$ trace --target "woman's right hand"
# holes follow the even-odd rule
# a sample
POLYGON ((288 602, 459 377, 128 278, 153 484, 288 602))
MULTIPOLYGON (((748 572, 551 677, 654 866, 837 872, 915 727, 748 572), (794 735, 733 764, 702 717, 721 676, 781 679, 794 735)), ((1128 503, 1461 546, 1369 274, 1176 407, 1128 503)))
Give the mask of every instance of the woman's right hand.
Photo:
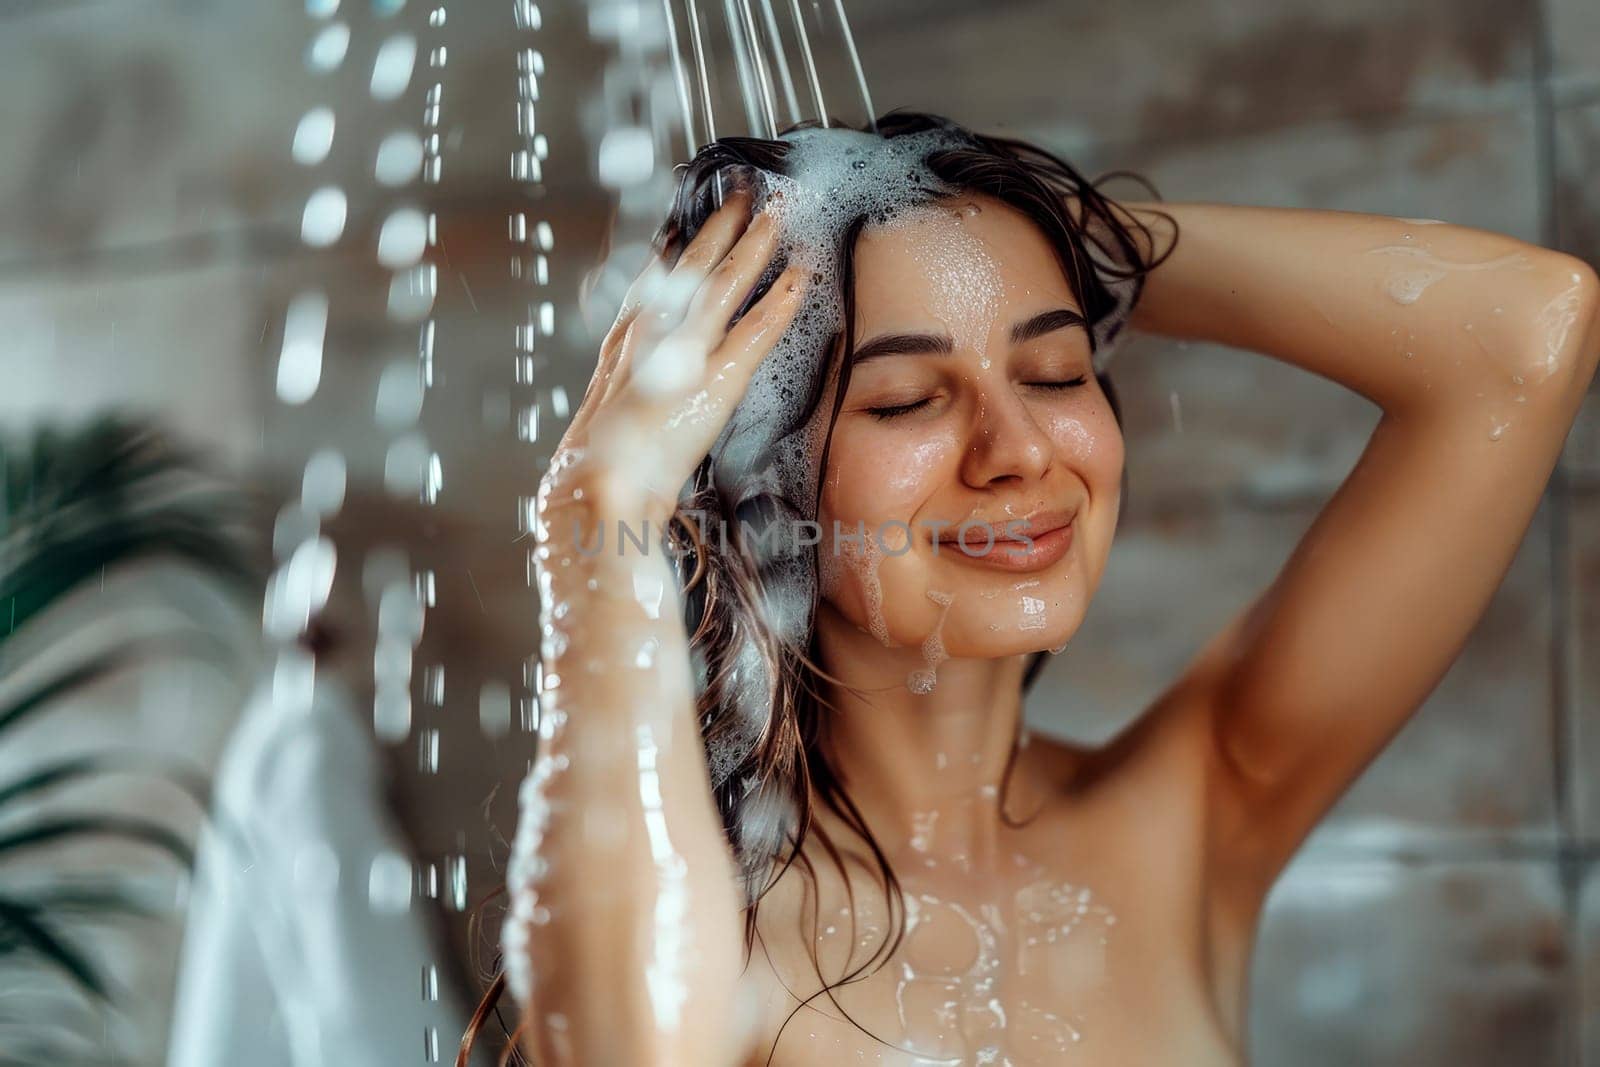
POLYGON ((673 511, 678 493, 720 433, 760 364, 792 321, 802 300, 805 273, 792 265, 730 330, 728 323, 772 261, 777 245, 777 223, 769 212, 752 213, 749 192, 730 193, 722 207, 710 217, 670 270, 655 256, 628 291, 615 322, 602 343, 597 369, 541 484, 541 504, 572 497, 574 489, 603 502, 607 510, 633 510, 616 517, 664 520, 673 511))
POLYGON ((777 235, 770 216, 750 216, 750 198, 736 194, 705 224, 670 272, 657 260, 636 282, 602 348, 596 374, 540 486, 536 559, 541 604, 540 742, 525 786, 508 884, 512 902, 504 939, 513 990, 526 996, 527 1050, 542 1064, 732 1065, 743 1061, 760 998, 744 980, 737 871, 710 786, 696 705, 696 683, 682 614, 666 606, 675 576, 662 552, 613 550, 570 553, 551 536, 566 537, 566 519, 664 523, 676 507, 678 493, 714 442, 754 373, 798 310, 800 279, 791 269, 730 329, 727 325, 773 258, 777 235))

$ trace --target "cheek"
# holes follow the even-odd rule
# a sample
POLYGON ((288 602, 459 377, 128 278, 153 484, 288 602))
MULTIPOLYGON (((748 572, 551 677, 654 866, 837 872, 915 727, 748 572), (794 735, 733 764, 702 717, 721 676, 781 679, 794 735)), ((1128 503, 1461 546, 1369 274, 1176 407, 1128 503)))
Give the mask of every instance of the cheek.
POLYGON ((1124 443, 1120 429, 1108 404, 1102 401, 1082 409, 1059 411, 1049 417, 1047 431, 1053 442, 1059 458, 1087 482, 1092 495, 1104 496, 1119 490, 1124 458, 1124 443))
POLYGON ((859 424, 836 430, 818 516, 822 539, 819 549, 821 593, 848 615, 874 621, 869 628, 883 641, 879 628, 895 623, 893 605, 902 598, 883 596, 907 566, 918 567, 916 551, 902 552, 906 534, 901 522, 914 529, 924 503, 956 477, 961 453, 956 434, 949 431, 913 436, 874 425, 859 424), (842 534, 853 534, 860 524, 867 534, 864 545, 842 539, 835 554, 832 532, 836 521, 842 534))
POLYGON ((836 431, 821 507, 824 526, 834 519, 851 526, 859 519, 869 524, 893 519, 911 521, 919 506, 951 478, 961 452, 955 433, 947 431, 912 437, 863 425, 836 431))
POLYGON ((1108 561, 1122 504, 1121 487, 1125 458, 1125 441, 1109 404, 1102 401, 1089 410, 1075 413, 1061 413, 1052 420, 1050 432, 1061 458, 1083 482, 1088 496, 1088 511, 1081 517, 1076 552, 1083 571, 1074 578, 1084 583, 1083 594, 1088 597, 1097 586, 1108 561))

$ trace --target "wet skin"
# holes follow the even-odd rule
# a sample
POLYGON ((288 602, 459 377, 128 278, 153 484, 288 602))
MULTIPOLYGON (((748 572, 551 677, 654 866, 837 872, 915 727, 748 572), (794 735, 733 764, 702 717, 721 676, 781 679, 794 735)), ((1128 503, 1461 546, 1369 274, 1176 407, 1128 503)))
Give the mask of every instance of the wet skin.
MULTIPOLYGON (((1198 204, 1163 204, 1183 229, 1176 253, 1151 275, 1133 326, 1268 354, 1360 392, 1385 413, 1360 460, 1267 588, 1232 616, 1125 732, 1092 752, 1035 739, 1022 750, 1004 798, 999 786, 1018 727, 1025 656, 1072 640, 1102 577, 1116 523, 1123 443, 1087 365, 1087 337, 1057 314, 1049 331, 1017 328, 1077 306, 1045 241, 1007 207, 977 196, 863 239, 858 254, 858 352, 888 336, 933 335, 937 355, 903 339, 856 368, 824 475, 823 527, 905 523, 914 539, 830 564, 816 624, 823 665, 849 686, 833 689, 828 756, 914 902, 908 938, 881 970, 833 994, 864 1032, 824 997, 794 1008, 878 946, 888 918, 867 863, 849 866, 853 903, 812 840, 818 899, 795 867, 762 902, 754 958, 743 970, 732 865, 707 785, 682 620, 660 610, 664 562, 578 554, 542 536, 536 555, 543 608, 541 744, 519 821, 508 954, 529 992, 527 1046, 544 1063, 944 1063, 1223 1064, 1240 1059, 1250 945, 1265 894, 1308 833, 1430 693, 1481 616, 1525 532, 1600 359, 1600 281, 1584 263, 1498 234, 1381 216, 1198 204), (1072 516, 1071 534, 1027 571, 1001 569, 934 546, 928 523, 1052 512, 1072 516), (1421 285, 1413 260, 1443 274, 1421 285)), ((657 297, 620 317, 539 498, 541 519, 665 513, 800 298, 792 272, 725 338, 726 320, 773 251, 773 227, 733 204, 709 221, 673 272, 699 288, 686 316, 657 297), (640 393, 629 377, 663 332, 692 348, 706 375, 671 394, 640 393)), ((854 839, 822 814, 842 848, 854 839)))
MULTIPOLYGON (((766 983, 765 1054, 778 1044, 774 1063, 1059 1063, 1066 1054, 1094 1063, 1144 1062, 1183 1047, 1189 1063, 1230 1062, 1225 1026, 1209 1007, 1194 916, 1201 884, 1180 842, 1194 839, 1192 782, 1164 767, 1154 745, 1090 785, 1087 756, 1041 738, 1027 744, 1008 790, 1007 813, 1027 826, 1009 829, 1000 818, 1000 780, 1018 716, 1017 693, 1027 652, 1064 645, 1077 630, 1106 565, 1117 519, 1124 444, 1109 403, 1093 376, 1089 338, 1053 250, 1027 219, 997 200, 972 196, 863 236, 857 250, 857 350, 895 349, 857 363, 834 434, 821 511, 822 529, 885 531, 881 546, 843 542, 835 562, 823 547, 825 599, 817 623, 824 664, 865 695, 840 695, 831 757, 888 852, 910 905, 907 938, 882 968, 813 1001, 783 1026, 799 1000, 836 981, 882 948, 889 929, 886 900, 862 849, 849 868, 854 907, 828 859, 815 851, 821 895, 814 899, 796 867, 763 903, 753 976, 766 983), (1019 573, 985 566, 958 545, 935 543, 967 519, 982 519, 1002 537, 1004 522, 1043 512, 1071 514, 1071 535, 1060 557, 1019 573), (907 682, 921 670, 937 679, 931 693, 907 682)), ((966 543, 981 551, 988 536, 977 526, 966 543)), ((855 840, 834 822, 835 840, 855 840)))

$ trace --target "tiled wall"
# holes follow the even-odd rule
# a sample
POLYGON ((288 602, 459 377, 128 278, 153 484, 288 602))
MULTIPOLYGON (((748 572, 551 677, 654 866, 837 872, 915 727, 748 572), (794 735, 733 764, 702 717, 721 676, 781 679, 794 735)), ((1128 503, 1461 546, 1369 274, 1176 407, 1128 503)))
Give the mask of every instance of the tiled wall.
MULTIPOLYGON (((351 455, 354 502, 376 500, 381 462, 367 418, 379 370, 412 343, 385 324, 369 248, 390 196, 371 191, 370 156, 385 126, 417 126, 421 83, 386 109, 366 99, 366 77, 385 25, 366 0, 343 0, 353 44, 338 71, 312 76, 300 61, 313 25, 294 3, 88 2, 0 6, 0 365, 0 418, 128 404, 159 411, 274 493, 295 486, 308 442, 334 443, 351 455), (271 377, 288 295, 314 277, 339 294, 321 409, 291 416, 271 400, 271 377), (347 236, 333 252, 309 254, 298 243, 299 211, 310 188, 344 182, 354 197, 347 236), (313 173, 289 161, 294 119, 319 102, 362 117, 339 128, 334 154, 313 173)), ((1149 176, 1167 198, 1331 208, 1445 218, 1600 257, 1600 8, 1593 0, 1278 0, 954 3, 947 0, 861 0, 850 7, 878 110, 908 105, 1050 145, 1092 172, 1127 167, 1149 176)), ((1252 1048, 1261 1065, 1600 1063, 1600 552, 1600 399, 1591 404, 1501 591, 1440 690, 1319 830, 1273 894, 1255 967, 1252 1048)), ((446 178, 435 190, 403 190, 438 211, 449 260, 438 304, 442 380, 422 418, 445 463, 447 492, 428 518, 441 589, 428 637, 450 669, 446 699, 418 719, 444 731, 439 773, 420 775, 411 745, 391 751, 401 810, 424 858, 465 850, 473 900, 495 885, 527 737, 489 744, 473 727, 479 681, 495 678, 525 697, 518 665, 533 649, 533 609, 510 511, 532 487, 541 448, 516 441, 511 406, 582 392, 584 331, 562 324, 567 350, 526 397, 509 386, 507 327, 521 311, 505 275, 504 214, 522 207, 505 183, 514 61, 508 4, 453 4, 447 25, 446 178)), ((1044 729, 1103 738, 1154 695, 1207 636, 1268 581, 1363 446, 1377 411, 1340 387, 1254 354, 1137 339, 1113 367, 1126 412, 1131 492, 1120 541, 1089 624, 1035 690, 1029 714, 1044 729)), ((578 104, 595 86, 597 66, 572 2, 544 5, 549 195, 537 208, 559 234, 553 288, 570 300, 605 223, 604 205, 588 194, 578 104)), ((419 516, 377 505, 340 532, 347 559, 419 516)), ((443 914, 455 956, 468 955, 464 916, 443 914)), ((420 27, 423 4, 387 18, 420 27)), ((371 666, 357 648, 351 675, 371 666)))

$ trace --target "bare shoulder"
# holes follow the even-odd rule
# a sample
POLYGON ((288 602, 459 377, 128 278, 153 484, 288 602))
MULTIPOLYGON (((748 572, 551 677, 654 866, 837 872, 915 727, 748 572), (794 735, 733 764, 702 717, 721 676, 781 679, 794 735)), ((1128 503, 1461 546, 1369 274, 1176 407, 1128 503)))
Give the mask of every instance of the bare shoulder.
POLYGON ((1087 745, 1034 733, 1028 745, 1028 758, 1051 779, 1068 785, 1074 795, 1143 786, 1152 777, 1174 788, 1201 788, 1212 769, 1217 688, 1209 683, 1203 671, 1191 668, 1135 715, 1121 731, 1099 745, 1087 745))
POLYGON ((1095 747, 1054 738, 1037 737, 1018 760, 1028 760, 1027 780, 1044 783, 1049 800, 1026 805, 1031 810, 1054 810, 1059 818, 1055 832, 1070 832, 1078 852, 1099 852, 1087 842, 1109 842, 1103 861, 1120 868, 1125 858, 1139 857, 1138 868, 1172 887, 1193 886, 1198 892, 1224 868, 1236 868, 1235 846, 1249 844, 1247 796, 1230 781, 1231 771, 1220 761, 1215 738, 1220 690, 1193 670, 1174 683, 1114 737, 1095 747))

